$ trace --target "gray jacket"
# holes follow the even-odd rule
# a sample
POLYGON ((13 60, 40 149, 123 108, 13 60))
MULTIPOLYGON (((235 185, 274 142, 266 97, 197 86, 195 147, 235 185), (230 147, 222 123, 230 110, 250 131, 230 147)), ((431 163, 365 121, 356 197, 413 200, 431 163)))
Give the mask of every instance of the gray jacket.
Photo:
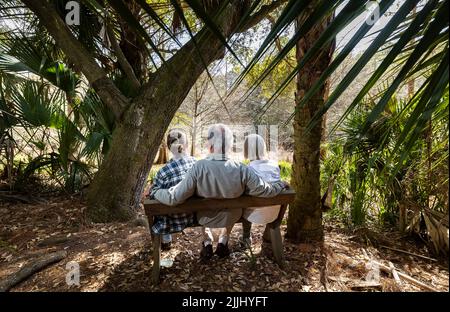
POLYGON ((268 183, 261 179, 252 169, 241 163, 225 158, 221 155, 212 154, 205 159, 196 162, 192 168, 187 173, 184 179, 175 186, 168 189, 160 189, 154 195, 155 199, 166 205, 174 206, 184 202, 188 198, 195 194, 200 197, 207 198, 236 198, 245 193, 252 196, 263 197, 273 197, 279 194, 283 190, 285 186, 283 182, 268 183))

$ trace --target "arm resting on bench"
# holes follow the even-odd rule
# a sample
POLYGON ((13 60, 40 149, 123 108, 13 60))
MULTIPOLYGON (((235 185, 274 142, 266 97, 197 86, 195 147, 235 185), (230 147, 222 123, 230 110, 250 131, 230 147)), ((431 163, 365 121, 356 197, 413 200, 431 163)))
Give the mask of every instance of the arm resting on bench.
POLYGON ((295 190, 287 190, 274 197, 268 198, 257 197, 245 195, 232 199, 209 199, 196 197, 192 197, 183 203, 176 206, 169 206, 162 204, 156 200, 144 200, 144 206, 147 216, 164 215, 176 213, 189 213, 207 210, 219 210, 225 208, 236 208, 259 207, 265 207, 265 206, 289 204, 293 202, 295 197, 295 190))

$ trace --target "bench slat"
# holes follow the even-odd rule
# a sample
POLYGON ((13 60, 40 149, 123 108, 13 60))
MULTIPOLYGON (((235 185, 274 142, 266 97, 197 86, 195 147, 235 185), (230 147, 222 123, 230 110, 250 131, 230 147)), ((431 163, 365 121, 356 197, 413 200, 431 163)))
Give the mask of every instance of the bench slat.
POLYGON ((208 199, 196 197, 192 197, 182 204, 172 207, 162 204, 156 200, 145 200, 144 203, 145 212, 147 216, 151 216, 178 213, 189 213, 198 211, 213 210, 217 210, 225 208, 238 208, 259 207, 288 204, 293 202, 295 197, 295 190, 287 190, 274 197, 268 198, 257 197, 245 195, 232 199, 208 199))

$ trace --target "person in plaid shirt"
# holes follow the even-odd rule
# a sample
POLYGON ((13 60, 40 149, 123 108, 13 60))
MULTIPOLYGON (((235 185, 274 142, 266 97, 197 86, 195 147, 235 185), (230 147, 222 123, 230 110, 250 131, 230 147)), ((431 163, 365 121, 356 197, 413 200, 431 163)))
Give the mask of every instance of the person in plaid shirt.
MULTIPOLYGON (((154 194, 161 189, 168 189, 182 181, 185 175, 194 164, 196 159, 186 154, 188 143, 187 137, 184 131, 179 129, 171 129, 167 137, 167 145, 173 157, 167 164, 160 169, 157 173, 150 191, 149 196, 151 199, 155 199, 154 194)), ((172 240, 171 233, 179 232, 186 228, 194 224, 194 214, 184 213, 180 213, 176 214, 173 214, 161 216, 156 216, 151 230, 157 234, 162 234, 162 248, 166 250, 170 249, 171 242, 172 240)))

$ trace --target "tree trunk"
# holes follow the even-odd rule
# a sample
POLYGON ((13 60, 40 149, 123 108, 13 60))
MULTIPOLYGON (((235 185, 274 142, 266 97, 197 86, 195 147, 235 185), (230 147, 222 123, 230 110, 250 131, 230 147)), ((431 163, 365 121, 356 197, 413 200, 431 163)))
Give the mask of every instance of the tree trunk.
MULTIPOLYGON (((320 146, 322 135, 322 118, 308 133, 306 129, 316 112, 320 110, 323 105, 327 95, 328 86, 324 85, 303 107, 296 109, 294 121, 294 139, 295 143, 293 161, 293 176, 291 182, 296 191, 296 199, 289 209, 287 233, 286 237, 296 242, 320 240, 323 238, 320 176, 320 146)), ((330 63, 333 45, 323 50, 316 58, 308 63, 298 75, 297 80, 296 104, 300 101, 302 97, 317 80, 330 63)), ((318 24, 303 38, 297 43, 297 60, 301 59, 319 37, 333 17, 329 17, 322 22, 318 24)), ((308 12, 298 18, 297 25, 301 25, 308 12)), ((312 1, 310 8, 314 7, 317 1, 312 1)))
MULTIPOLYGON (((127 96, 121 92, 98 63, 99 55, 96 60, 77 39, 50 2, 43 0, 22 0, 26 7, 35 13, 41 23, 52 36, 57 44, 71 61, 85 75, 91 86, 114 115, 116 119, 116 127, 110 149, 89 189, 87 214, 95 221, 127 220, 135 214, 145 181, 163 136, 172 118, 193 85, 204 69, 204 64, 208 65, 225 54, 222 42, 206 27, 195 36, 195 40, 191 40, 180 48, 172 58, 160 65, 154 74, 149 74, 148 82, 143 84, 136 93, 127 96)), ((284 4, 288 0, 277 0, 262 6, 248 18, 246 23, 239 23, 252 4, 251 0, 230 1, 219 0, 215 1, 203 1, 204 9, 213 17, 226 38, 237 32, 243 32, 257 24, 271 12, 284 4)), ((147 77, 147 67, 141 69, 142 65, 147 63, 143 58, 145 54, 135 54, 131 52, 142 52, 146 50, 143 45, 134 45, 134 40, 130 39, 131 46, 121 40, 120 47, 127 61, 133 69, 137 78, 147 77), (134 48, 140 51, 129 51, 134 48)), ((141 11, 134 1, 128 0, 125 3, 134 15, 141 11)), ((134 34, 127 32, 127 26, 122 24, 122 33, 126 35, 120 39, 126 40, 134 34)), ((108 3, 117 11, 122 10, 115 0, 108 3)))
MULTIPOLYGON (((154 76, 148 87, 132 102, 130 107, 125 114, 123 120, 114 131, 111 147, 96 176, 90 187, 88 198, 88 217, 95 222, 125 221, 135 216, 139 204, 142 191, 164 134, 177 110, 193 85, 204 70, 199 54, 192 42, 187 44, 154 76)), ((204 31, 202 35, 197 35, 197 45, 204 60, 208 65, 223 55, 224 51, 220 40, 208 31, 204 31)))

